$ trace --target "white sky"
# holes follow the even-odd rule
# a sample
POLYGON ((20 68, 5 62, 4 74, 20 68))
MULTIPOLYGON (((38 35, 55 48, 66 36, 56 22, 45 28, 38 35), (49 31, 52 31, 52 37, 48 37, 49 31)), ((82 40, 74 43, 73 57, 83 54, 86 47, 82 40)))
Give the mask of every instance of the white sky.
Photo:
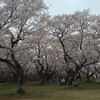
POLYGON ((82 11, 82 10, 86 9, 90 9, 91 11, 91 13, 96 14, 100 14, 100 0, 44 0, 45 3, 48 7, 49 5, 49 13, 53 16, 54 15, 63 14, 67 13, 68 14, 72 13, 78 10, 82 11))

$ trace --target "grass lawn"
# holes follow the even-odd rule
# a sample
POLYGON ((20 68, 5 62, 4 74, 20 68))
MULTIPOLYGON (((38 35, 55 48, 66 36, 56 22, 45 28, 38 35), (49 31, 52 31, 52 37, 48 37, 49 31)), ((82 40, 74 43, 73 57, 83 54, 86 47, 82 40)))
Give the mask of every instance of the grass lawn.
POLYGON ((0 100, 100 100, 100 84, 92 83, 82 83, 78 86, 80 87, 64 86, 58 86, 60 85, 55 83, 51 83, 44 85, 42 85, 42 86, 36 83, 27 83, 26 86, 27 93, 23 95, 19 95, 15 93, 16 91, 16 87, 17 87, 16 85, 11 83, 12 84, 0 84, 0 100))

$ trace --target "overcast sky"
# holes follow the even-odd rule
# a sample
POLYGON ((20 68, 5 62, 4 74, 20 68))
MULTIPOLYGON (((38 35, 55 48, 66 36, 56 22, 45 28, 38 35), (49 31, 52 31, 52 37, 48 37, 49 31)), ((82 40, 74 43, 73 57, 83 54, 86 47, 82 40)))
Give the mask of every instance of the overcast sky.
POLYGON ((88 9, 88 7, 91 11, 91 13, 96 14, 100 14, 100 0, 44 0, 45 3, 48 7, 49 5, 49 12, 53 17, 53 15, 64 14, 65 13, 70 14, 78 10, 83 11, 81 10, 88 9))

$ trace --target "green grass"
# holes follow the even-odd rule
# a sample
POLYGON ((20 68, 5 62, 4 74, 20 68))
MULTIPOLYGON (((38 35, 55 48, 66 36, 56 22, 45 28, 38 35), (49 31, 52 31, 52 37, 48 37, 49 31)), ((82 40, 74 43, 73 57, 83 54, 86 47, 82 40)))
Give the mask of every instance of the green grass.
POLYGON ((53 83, 49 83, 45 85, 42 85, 42 86, 36 83, 27 83, 26 86, 27 93, 23 95, 20 95, 16 94, 16 89, 17 85, 15 84, 0 84, 0 100, 100 100, 100 84, 92 83, 82 83, 78 86, 80 87, 64 86, 59 86, 59 84, 53 83))

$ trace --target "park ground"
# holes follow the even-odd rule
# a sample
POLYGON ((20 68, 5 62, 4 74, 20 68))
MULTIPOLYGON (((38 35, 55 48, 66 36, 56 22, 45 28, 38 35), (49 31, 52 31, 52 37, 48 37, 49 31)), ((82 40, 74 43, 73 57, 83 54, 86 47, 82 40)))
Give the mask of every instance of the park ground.
POLYGON ((17 85, 12 83, 4 83, 0 84, 0 100, 100 100, 100 84, 94 83, 86 83, 82 82, 79 86, 80 87, 66 86, 61 86, 57 83, 48 83, 44 85, 39 85, 41 84, 30 82, 32 83, 27 83, 25 84, 27 92, 26 94, 22 95, 16 94, 16 91, 17 85))

